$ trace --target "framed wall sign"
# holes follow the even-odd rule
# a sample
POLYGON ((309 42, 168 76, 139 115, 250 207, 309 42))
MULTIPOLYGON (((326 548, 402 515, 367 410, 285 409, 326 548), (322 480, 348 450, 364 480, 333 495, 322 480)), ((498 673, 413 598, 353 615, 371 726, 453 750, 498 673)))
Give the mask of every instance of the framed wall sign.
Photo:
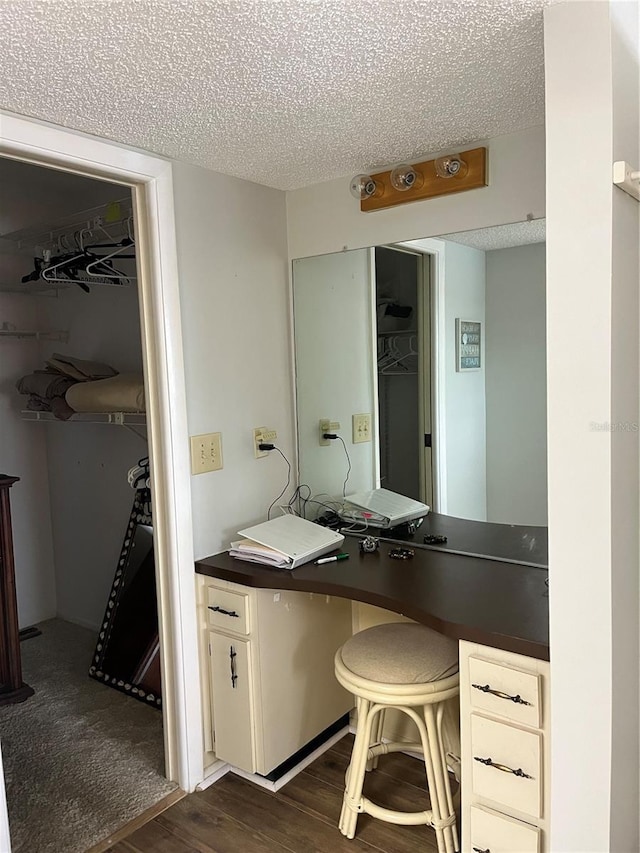
POLYGON ((481 322, 469 321, 458 318, 455 321, 456 327, 455 331, 456 337, 456 368, 457 372, 466 371, 480 370, 482 366, 481 361, 481 322))

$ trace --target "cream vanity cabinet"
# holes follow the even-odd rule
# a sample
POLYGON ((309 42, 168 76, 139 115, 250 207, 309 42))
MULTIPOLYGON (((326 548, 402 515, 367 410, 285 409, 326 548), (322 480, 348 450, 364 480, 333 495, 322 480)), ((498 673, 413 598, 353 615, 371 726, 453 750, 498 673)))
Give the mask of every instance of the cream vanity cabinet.
POLYGON ((550 800, 549 666, 547 662, 488 647, 460 641, 460 704, 461 712, 463 851, 487 853, 548 853, 549 806, 550 800))
POLYGON ((335 651, 351 634, 351 601, 321 594, 252 588, 215 578, 197 575, 205 747, 205 768, 218 758, 248 772, 267 775, 352 708, 354 699, 335 681, 333 661, 335 651))

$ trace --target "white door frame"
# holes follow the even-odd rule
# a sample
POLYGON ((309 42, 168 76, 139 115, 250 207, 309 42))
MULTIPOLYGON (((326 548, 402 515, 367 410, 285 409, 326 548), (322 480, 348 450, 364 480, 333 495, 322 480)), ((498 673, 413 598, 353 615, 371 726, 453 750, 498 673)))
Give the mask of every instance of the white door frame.
POLYGON ((152 498, 157 530, 154 541, 159 609, 166 775, 186 791, 192 791, 203 778, 203 751, 201 721, 188 436, 173 196, 172 167, 168 160, 59 127, 0 111, 0 155, 7 157, 132 187, 136 218, 140 277, 138 284, 141 314, 143 360, 147 382, 147 416, 152 475, 152 498))
POLYGON ((445 242, 436 238, 426 238, 414 241, 401 242, 393 245, 425 256, 425 263, 430 263, 431 315, 431 405, 433 500, 433 511, 447 515, 448 501, 446 462, 447 457, 446 448, 446 356, 445 349, 446 335, 445 312, 445 242))

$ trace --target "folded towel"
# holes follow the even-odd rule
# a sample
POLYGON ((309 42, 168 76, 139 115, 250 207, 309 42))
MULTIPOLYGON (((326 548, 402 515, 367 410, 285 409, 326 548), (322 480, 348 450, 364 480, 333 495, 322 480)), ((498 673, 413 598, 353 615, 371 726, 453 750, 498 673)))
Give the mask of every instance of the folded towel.
POLYGON ((75 384, 66 391, 66 401, 73 410, 80 412, 125 412, 136 413, 145 411, 145 404, 144 385, 142 376, 138 374, 120 374, 113 377, 92 382, 80 382, 75 384))
POLYGON ((68 389, 75 384, 76 380, 58 374, 45 371, 36 371, 31 374, 22 377, 16 383, 16 387, 20 394, 24 394, 35 395, 44 399, 51 399, 55 397, 63 397, 68 389))
POLYGON ((82 382, 85 381, 98 380, 116 376, 119 372, 109 365, 102 363, 88 360, 84 360, 71 356, 54 353, 52 357, 46 361, 47 365, 60 373, 82 382))

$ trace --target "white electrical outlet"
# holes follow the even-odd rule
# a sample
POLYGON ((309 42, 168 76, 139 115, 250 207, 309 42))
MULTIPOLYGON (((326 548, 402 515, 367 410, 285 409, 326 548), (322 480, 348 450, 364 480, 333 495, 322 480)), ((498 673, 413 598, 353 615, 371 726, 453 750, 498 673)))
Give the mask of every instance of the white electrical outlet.
POLYGON ((254 451, 255 458, 261 458, 269 455, 269 451, 260 450, 259 445, 263 443, 274 443, 277 439, 277 431, 265 427, 261 427, 253 429, 254 451))
POLYGON ((352 414, 352 443, 358 443, 367 442, 371 441, 371 413, 352 414))
POLYGON ((319 442, 320 446, 326 446, 331 444, 331 440, 323 438, 324 433, 334 433, 341 429, 339 422, 334 422, 329 419, 320 419, 319 424, 319 442))
POLYGON ((191 452, 191 473, 195 475, 222 469, 223 468, 222 449, 222 440, 221 433, 216 433, 204 434, 190 437, 191 452))

